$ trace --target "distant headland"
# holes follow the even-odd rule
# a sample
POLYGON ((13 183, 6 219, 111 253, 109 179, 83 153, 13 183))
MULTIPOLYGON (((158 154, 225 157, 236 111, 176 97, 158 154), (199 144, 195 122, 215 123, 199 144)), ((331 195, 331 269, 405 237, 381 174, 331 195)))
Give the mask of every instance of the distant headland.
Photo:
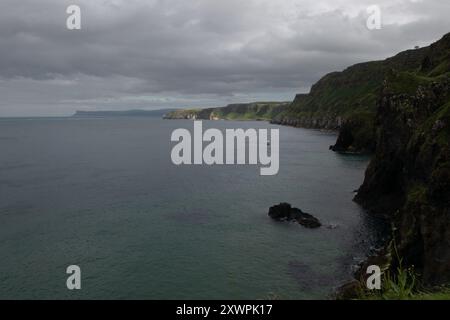
POLYGON ((176 110, 177 109, 170 109, 146 110, 136 109, 132 110, 114 111, 75 111, 77 112, 71 116, 74 117, 159 117, 159 118, 163 117, 167 114, 176 110))

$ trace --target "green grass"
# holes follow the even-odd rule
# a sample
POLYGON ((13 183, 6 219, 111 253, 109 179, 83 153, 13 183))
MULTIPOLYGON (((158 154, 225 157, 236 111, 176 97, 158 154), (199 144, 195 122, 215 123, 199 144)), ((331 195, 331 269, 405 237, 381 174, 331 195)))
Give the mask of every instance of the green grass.
POLYGON ((446 59, 432 70, 428 75, 432 77, 437 76, 441 74, 448 73, 450 70, 450 56, 446 59))
POLYGON ((381 293, 381 298, 385 300, 403 300, 413 298, 417 282, 417 277, 412 267, 406 268, 402 268, 401 266, 397 268, 397 272, 395 275, 391 275, 389 272, 385 273, 384 281, 384 287, 381 293))
POLYGON ((429 128, 434 126, 434 125, 437 121, 441 121, 447 125, 441 130, 438 133, 436 140, 441 146, 444 145, 448 144, 450 140, 450 101, 447 102, 447 103, 440 107, 435 116, 430 118, 426 125, 429 128))
POLYGON ((365 283, 360 285, 361 290, 358 293, 358 299, 361 300, 450 300, 450 287, 446 286, 431 288, 424 288, 421 283, 419 274, 415 271, 414 266, 409 266, 405 267, 402 263, 402 259, 399 254, 395 241, 391 243, 392 253, 396 258, 398 262, 398 266, 394 272, 389 271, 389 269, 383 272, 380 290, 372 290, 366 289, 365 283))
POLYGON ((426 291, 421 292, 413 295, 411 299, 414 300, 450 300, 450 288, 448 287, 442 287, 440 288, 435 288, 434 290, 426 291))
POLYGON ((257 103, 241 104, 233 104, 222 108, 218 108, 214 110, 214 115, 222 119, 231 120, 269 120, 273 119, 283 110, 290 104, 286 102, 255 102, 257 103))
POLYGON ((390 92, 397 94, 404 94, 413 95, 416 93, 417 89, 420 85, 426 86, 436 79, 433 77, 428 77, 412 72, 408 71, 400 72, 396 72, 394 71, 388 75, 387 79, 389 87, 390 92))

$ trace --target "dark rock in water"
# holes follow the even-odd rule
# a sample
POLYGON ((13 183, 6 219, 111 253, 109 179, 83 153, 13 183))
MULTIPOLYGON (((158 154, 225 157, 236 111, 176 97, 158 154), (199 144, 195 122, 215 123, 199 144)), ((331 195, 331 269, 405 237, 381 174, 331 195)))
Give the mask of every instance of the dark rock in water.
POLYGON ((297 208, 293 208, 289 203, 279 203, 281 204, 270 207, 268 215, 273 219, 278 220, 296 221, 300 224, 308 228, 317 228, 321 226, 321 224, 319 220, 310 214, 306 213, 301 210, 297 208))
POLYGON ((354 280, 353 280, 339 287, 335 293, 335 297, 333 297, 337 300, 348 300, 357 299, 360 297, 360 293, 364 292, 364 289, 360 281, 354 280))
POLYGON ((278 205, 276 205, 269 208, 269 212, 268 215, 272 218, 277 220, 286 219, 289 217, 291 208, 291 205, 287 203, 281 203, 278 205))
POLYGON ((311 215, 311 214, 303 212, 299 209, 295 208, 292 208, 291 211, 294 215, 294 219, 300 224, 306 227, 311 228, 317 228, 321 226, 321 224, 318 219, 311 215))

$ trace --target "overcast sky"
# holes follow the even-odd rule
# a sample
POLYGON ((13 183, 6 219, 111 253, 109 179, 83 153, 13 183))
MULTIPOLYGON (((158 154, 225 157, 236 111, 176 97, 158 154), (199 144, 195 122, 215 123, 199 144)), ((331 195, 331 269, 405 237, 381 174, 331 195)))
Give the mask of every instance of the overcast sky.
POLYGON ((450 1, 444 0, 230 0, 0 0, 0 116, 68 115, 77 110, 114 110, 138 108, 153 109, 172 107, 222 106, 228 103, 269 100, 292 100, 297 92, 307 92, 312 84, 325 74, 359 62, 384 58, 416 45, 423 46, 437 40, 450 30, 450 1), (66 9, 71 3, 81 6, 81 30, 71 31, 66 28, 66 9), (370 31, 366 28, 367 6, 378 4, 382 11, 382 29, 370 31))

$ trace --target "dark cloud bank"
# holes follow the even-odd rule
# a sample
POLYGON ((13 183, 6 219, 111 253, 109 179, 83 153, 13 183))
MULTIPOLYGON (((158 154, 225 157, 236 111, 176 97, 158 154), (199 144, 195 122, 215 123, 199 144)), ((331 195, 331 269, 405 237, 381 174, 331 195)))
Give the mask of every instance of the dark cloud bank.
POLYGON ((304 92, 325 73, 359 62, 387 57, 399 51, 428 44, 449 31, 450 2, 437 0, 352 1, 250 0, 192 0, 72 1, 50 0, 2 0, 0 7, 0 116, 53 115, 68 115, 79 109, 91 110, 143 108, 150 109, 170 107, 219 106, 229 103, 262 100, 291 100, 296 92, 304 92), (383 26, 381 30, 369 31, 366 27, 366 8, 372 4, 378 4, 382 10, 383 26), (71 4, 78 4, 82 10, 82 29, 77 31, 66 30, 66 7, 71 4))

